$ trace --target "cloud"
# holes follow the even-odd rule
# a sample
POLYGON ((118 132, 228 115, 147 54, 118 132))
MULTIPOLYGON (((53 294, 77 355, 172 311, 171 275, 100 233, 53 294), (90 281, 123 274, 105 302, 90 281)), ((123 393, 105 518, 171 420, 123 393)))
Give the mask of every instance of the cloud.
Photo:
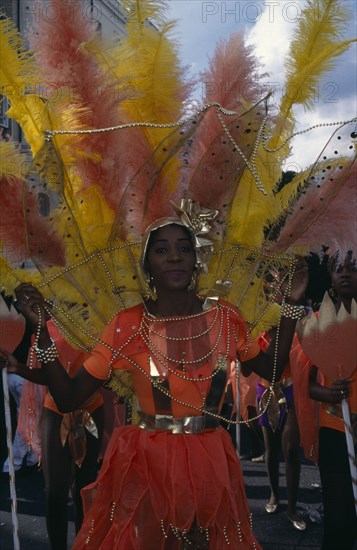
MULTIPOLYGON (((331 127, 327 125, 332 121, 346 121, 356 116, 356 45, 352 45, 348 51, 336 60, 335 68, 323 75, 320 80, 314 100, 313 110, 307 111, 300 107, 295 108, 294 113, 297 124, 297 131, 305 130, 314 125, 326 125, 307 133, 299 135, 291 141, 292 149, 292 154, 286 162, 286 169, 296 169, 305 167, 315 161, 332 132, 331 127)), ((270 75, 266 82, 274 91, 273 102, 278 105, 284 91, 284 59, 288 53, 291 39, 301 13, 298 8, 303 9, 306 0, 295 2, 287 0, 276 2, 266 2, 266 8, 260 20, 252 27, 247 36, 247 42, 253 46, 265 69, 270 75)), ((351 3, 351 7, 354 11, 354 16, 345 32, 345 38, 350 38, 354 35, 356 18, 356 5, 351 3)))
POLYGON ((243 29, 248 25, 252 25, 262 13, 261 0, 252 1, 248 0, 240 1, 216 1, 212 2, 200 0, 171 0, 168 4, 169 10, 169 16, 177 20, 177 35, 180 41, 180 48, 183 64, 188 65, 194 64, 200 72, 207 67, 208 58, 213 55, 217 42, 223 38, 228 38, 232 33, 243 29), (250 7, 256 10, 246 9, 250 7))
POLYGON ((247 36, 247 42, 253 46, 257 55, 263 64, 265 69, 270 75, 273 81, 281 85, 284 79, 284 60, 289 50, 289 47, 293 32, 301 14, 305 1, 306 0, 302 0, 298 3, 286 0, 282 1, 267 1, 262 16, 251 29, 247 36))
MULTIPOLYGON (((207 67, 208 58, 212 56, 218 40, 228 38, 232 33, 242 29, 246 34, 248 43, 252 44, 263 65, 261 71, 271 73, 266 81, 274 90, 274 103, 278 104, 284 90, 284 60, 289 50, 289 46, 295 29, 307 0, 247 0, 206 2, 202 0, 169 0, 170 15, 178 20, 178 37, 181 44, 180 48, 183 64, 190 66, 192 74, 197 74, 207 67)), ((324 75, 321 79, 314 103, 314 110, 306 113, 303 109, 296 109, 295 116, 298 123, 298 129, 304 129, 311 125, 340 120, 348 120, 356 116, 357 83, 356 78, 356 44, 351 49, 336 60, 336 68, 324 75)), ((292 141, 293 153, 288 162, 295 161, 305 166, 314 161, 331 132, 329 126, 323 129, 302 135, 292 141)), ((352 12, 352 16, 344 37, 351 38, 355 35, 357 12, 355 0, 346 0, 352 12)), ((200 99, 201 91, 199 85, 194 92, 194 98, 200 99)))

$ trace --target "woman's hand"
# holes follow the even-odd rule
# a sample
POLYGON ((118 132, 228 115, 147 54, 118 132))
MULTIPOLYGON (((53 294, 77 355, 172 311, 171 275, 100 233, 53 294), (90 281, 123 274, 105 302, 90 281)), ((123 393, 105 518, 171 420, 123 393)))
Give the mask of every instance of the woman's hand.
POLYGON ((17 373, 17 370, 19 366, 19 362, 17 360, 12 354, 1 348, 0 349, 0 369, 6 368, 9 373, 17 373))
POLYGON ((312 366, 309 377, 309 397, 315 400, 326 403, 341 403, 343 399, 348 398, 350 391, 350 384, 351 380, 341 378, 337 379, 332 382, 330 387, 321 385, 317 380, 318 374, 318 370, 316 366, 312 366))
POLYGON ((39 314, 40 312, 41 325, 41 329, 45 328, 46 322, 45 301, 41 294, 32 284, 26 283, 22 283, 15 289, 16 301, 16 307, 20 312, 32 325, 36 330, 39 323, 39 314))
POLYGON ((331 403, 341 403, 343 399, 347 398, 349 395, 350 391, 349 387, 350 381, 347 379, 337 379, 332 382, 332 383, 330 387, 331 403))

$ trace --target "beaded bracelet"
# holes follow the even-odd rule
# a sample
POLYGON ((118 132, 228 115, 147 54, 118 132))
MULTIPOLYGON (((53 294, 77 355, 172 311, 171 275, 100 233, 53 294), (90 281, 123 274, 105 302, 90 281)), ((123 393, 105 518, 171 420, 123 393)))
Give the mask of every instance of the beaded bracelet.
POLYGON ((303 305, 292 305, 285 302, 282 306, 282 310, 281 315, 287 318, 293 319, 295 320, 303 318, 305 315, 305 309, 303 305))
POLYGON ((57 349, 55 343, 53 339, 51 339, 51 345, 47 349, 43 349, 39 348, 36 344, 34 347, 38 361, 41 362, 45 363, 53 361, 58 358, 58 354, 57 349))

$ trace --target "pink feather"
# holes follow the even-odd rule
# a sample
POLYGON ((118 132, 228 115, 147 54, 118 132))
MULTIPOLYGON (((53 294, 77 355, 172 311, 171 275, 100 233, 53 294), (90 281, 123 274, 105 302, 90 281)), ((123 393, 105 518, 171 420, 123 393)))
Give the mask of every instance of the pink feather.
POLYGON ((190 130, 185 127, 174 131, 164 140, 160 144, 147 160, 142 163, 140 168, 123 193, 123 197, 116 214, 116 220, 112 237, 119 236, 124 237, 124 227, 128 228, 130 233, 135 233, 139 239, 149 224, 162 217, 176 215, 169 200, 179 203, 183 195, 183 184, 172 185, 171 177, 177 182, 177 173, 170 173, 177 168, 168 169, 171 163, 176 161, 178 155, 181 162, 182 152, 181 148, 190 136, 190 130), (165 201, 161 200, 165 196, 165 201))
POLYGON ((41 267, 54 265, 61 266, 65 265, 64 245, 62 240, 50 225, 48 220, 40 215, 37 197, 32 191, 27 190, 23 181, 13 178, 10 183, 5 179, 0 179, 0 200, 2 207, 2 212, 0 224, 0 237, 3 247, 3 253, 9 263, 17 267, 23 262, 30 258, 41 267))
POLYGON ((246 45, 243 33, 234 33, 226 40, 222 40, 218 42, 213 58, 209 62, 209 70, 201 73, 202 85, 205 91, 204 102, 209 103, 217 100, 221 105, 227 109, 238 111, 241 107, 243 101, 246 104, 255 104, 264 93, 264 89, 261 83, 261 79, 268 75, 259 73, 260 64, 254 53, 253 47, 246 45))
POLYGON ((276 250, 281 251, 293 247, 302 248, 312 252, 321 253, 321 245, 329 246, 331 253, 338 249, 344 258, 348 250, 357 250, 357 221, 356 217, 357 205, 356 183, 357 179, 357 161, 352 164, 346 164, 343 169, 336 168, 328 181, 319 189, 313 186, 298 200, 292 213, 288 218, 278 238, 276 250))
MULTIPOLYGON (((258 75, 259 63, 253 52, 252 47, 245 45, 243 34, 235 33, 226 41, 219 42, 215 53, 209 64, 209 70, 201 74, 202 83, 205 88, 204 103, 217 102, 226 108, 243 114, 236 117, 229 117, 222 115, 225 123, 236 142, 249 159, 252 152, 256 135, 265 114, 265 105, 261 104, 251 112, 244 114, 248 107, 259 101, 264 91, 261 80, 265 75, 258 75)), ((222 210, 226 208, 235 192, 236 188, 233 182, 239 183, 240 171, 244 168, 242 158, 224 132, 215 112, 212 108, 205 116, 197 130, 189 154, 189 163, 185 170, 185 179, 190 181, 189 194, 198 202, 209 208, 215 206, 222 210)))

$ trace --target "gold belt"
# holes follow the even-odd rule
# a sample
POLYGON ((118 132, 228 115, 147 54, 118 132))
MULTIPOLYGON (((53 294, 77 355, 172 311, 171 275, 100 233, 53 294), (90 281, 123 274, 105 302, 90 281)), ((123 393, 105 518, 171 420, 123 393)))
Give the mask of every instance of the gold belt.
POLYGON ((68 437, 70 453, 76 464, 80 467, 86 455, 86 446, 87 442, 84 427, 95 437, 98 439, 98 429, 92 417, 86 409, 78 409, 75 411, 64 414, 61 424, 60 431, 61 442, 64 448, 68 437))
POLYGON ((162 430, 166 431, 170 431, 174 434, 196 434, 201 433, 206 430, 216 429, 219 425, 219 419, 207 415, 197 416, 187 416, 179 418, 175 418, 169 415, 163 415, 157 414, 153 416, 139 411, 139 418, 138 427, 150 431, 162 430))

